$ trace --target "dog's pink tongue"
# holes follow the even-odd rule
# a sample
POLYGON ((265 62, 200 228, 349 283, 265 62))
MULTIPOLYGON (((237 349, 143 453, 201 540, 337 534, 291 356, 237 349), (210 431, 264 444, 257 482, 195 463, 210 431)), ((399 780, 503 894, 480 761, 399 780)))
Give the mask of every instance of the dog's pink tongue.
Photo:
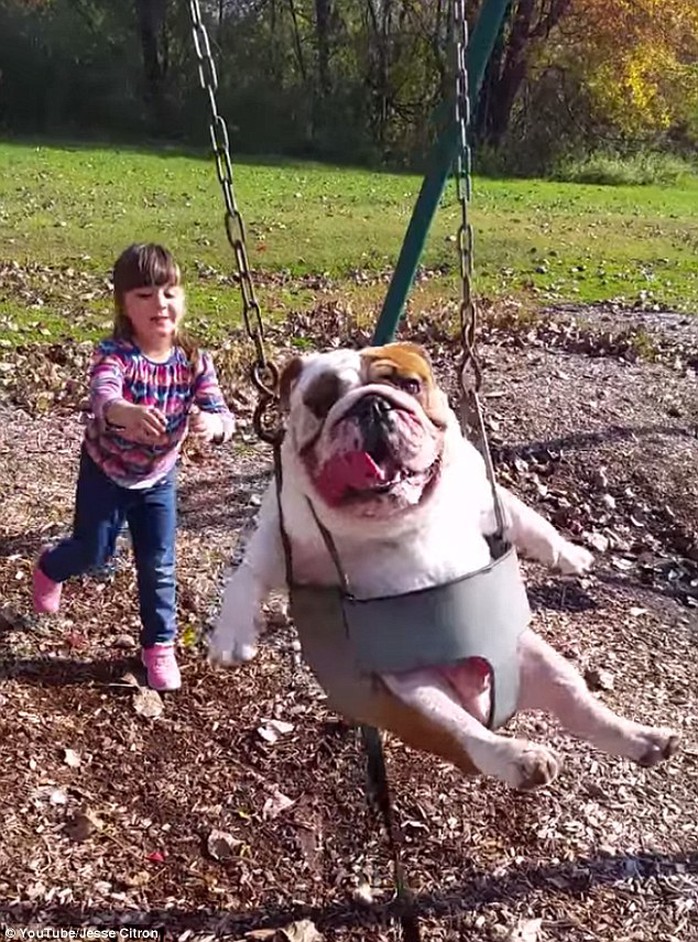
POLYGON ((342 498, 349 487, 358 490, 364 490, 386 481, 386 472, 380 468, 367 452, 361 451, 352 451, 334 456, 323 465, 316 483, 326 500, 330 502, 337 502, 342 498))

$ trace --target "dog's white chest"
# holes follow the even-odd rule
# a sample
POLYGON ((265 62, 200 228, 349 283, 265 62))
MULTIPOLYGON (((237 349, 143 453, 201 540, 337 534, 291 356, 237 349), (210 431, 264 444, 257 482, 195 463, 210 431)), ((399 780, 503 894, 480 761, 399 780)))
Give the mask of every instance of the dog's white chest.
MULTIPOLYGON (((444 582, 477 570, 491 561, 489 547, 481 531, 480 512, 465 503, 436 509, 424 526, 383 538, 376 536, 358 539, 345 535, 335 535, 334 542, 352 592, 361 598, 406 592, 444 582)), ((307 584, 336 584, 338 580, 336 567, 314 520, 309 514, 301 525, 292 527, 293 563, 295 580, 307 584)))

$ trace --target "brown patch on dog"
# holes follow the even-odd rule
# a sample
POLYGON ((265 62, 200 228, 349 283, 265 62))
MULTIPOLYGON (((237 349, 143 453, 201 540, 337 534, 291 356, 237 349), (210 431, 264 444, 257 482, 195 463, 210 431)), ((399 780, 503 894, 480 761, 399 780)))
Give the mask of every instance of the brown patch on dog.
POLYGON ((324 419, 332 407, 342 395, 343 385, 339 375, 330 371, 328 371, 319 375, 310 385, 303 395, 304 405, 320 419, 324 419))
POLYGON ((396 342, 377 347, 370 347, 360 351, 361 357, 368 361, 367 379, 374 382, 395 375, 404 379, 415 378, 427 387, 433 387, 434 383, 433 374, 429 358, 425 349, 416 344, 408 342, 396 342))
POLYGON ((303 369, 303 359, 297 355, 291 359, 284 367, 280 376, 279 387, 280 402, 283 409, 288 410, 290 403, 290 397, 293 386, 303 369))
POLYGON ((409 342, 395 342, 379 347, 369 347, 360 352, 366 366, 366 382, 387 382, 405 390, 416 398, 434 424, 442 428, 447 424, 448 406, 447 398, 435 383, 430 360, 426 350, 419 345, 409 342), (417 384, 414 390, 409 387, 413 381, 417 384))

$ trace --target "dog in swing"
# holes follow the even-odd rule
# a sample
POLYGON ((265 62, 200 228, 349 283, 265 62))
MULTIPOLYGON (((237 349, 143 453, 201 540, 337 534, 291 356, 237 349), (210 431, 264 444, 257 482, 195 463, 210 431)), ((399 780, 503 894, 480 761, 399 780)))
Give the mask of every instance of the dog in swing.
MULTIPOLYGON (((444 391, 438 387, 426 351, 413 343, 391 343, 358 351, 345 349, 293 358, 282 374, 282 402, 288 418, 281 453, 282 484, 279 495, 273 482, 264 497, 257 524, 242 561, 225 585, 222 608, 210 640, 209 657, 214 663, 231 664, 254 657, 263 604, 270 591, 286 587, 286 572, 280 525, 281 517, 292 552, 295 582, 315 586, 336 586, 339 576, 317 522, 331 535, 354 594, 367 599, 412 592, 475 572, 491 563, 489 536, 496 528, 493 495, 481 453, 464 437, 444 391)), ((558 773, 558 762, 550 747, 487 728, 492 694, 490 669, 476 658, 453 663, 373 676, 357 697, 340 698, 337 707, 351 718, 391 731, 407 744, 447 760, 466 773, 491 776, 516 789, 528 790, 549 784, 558 773)), ((678 749, 678 737, 672 729, 644 725, 617 715, 590 692, 578 671, 529 625, 519 635, 515 653, 518 676, 517 711, 540 710, 553 715, 571 735, 587 741, 602 751, 651 767, 669 758, 678 749)), ((508 539, 520 553, 567 574, 584 575, 593 564, 589 551, 566 540, 549 522, 503 487, 498 487, 508 539)), ((348 655, 336 648, 334 670, 340 688, 348 655)), ((333 688, 326 688, 333 705, 333 688)))

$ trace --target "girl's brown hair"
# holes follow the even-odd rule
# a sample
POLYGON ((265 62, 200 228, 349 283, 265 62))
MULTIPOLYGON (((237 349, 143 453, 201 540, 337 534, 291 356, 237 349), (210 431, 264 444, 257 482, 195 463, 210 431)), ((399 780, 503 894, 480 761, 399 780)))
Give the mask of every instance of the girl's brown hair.
MULTIPOLYGON (((113 287, 115 314, 112 335, 114 339, 131 340, 133 336, 133 327, 125 311, 124 299, 127 292, 144 287, 160 287, 166 285, 180 286, 182 282, 180 268, 167 248, 156 243, 134 243, 124 250, 118 258, 113 268, 113 287)), ((178 324, 174 340, 184 351, 193 367, 198 367, 199 352, 196 344, 178 324)))

